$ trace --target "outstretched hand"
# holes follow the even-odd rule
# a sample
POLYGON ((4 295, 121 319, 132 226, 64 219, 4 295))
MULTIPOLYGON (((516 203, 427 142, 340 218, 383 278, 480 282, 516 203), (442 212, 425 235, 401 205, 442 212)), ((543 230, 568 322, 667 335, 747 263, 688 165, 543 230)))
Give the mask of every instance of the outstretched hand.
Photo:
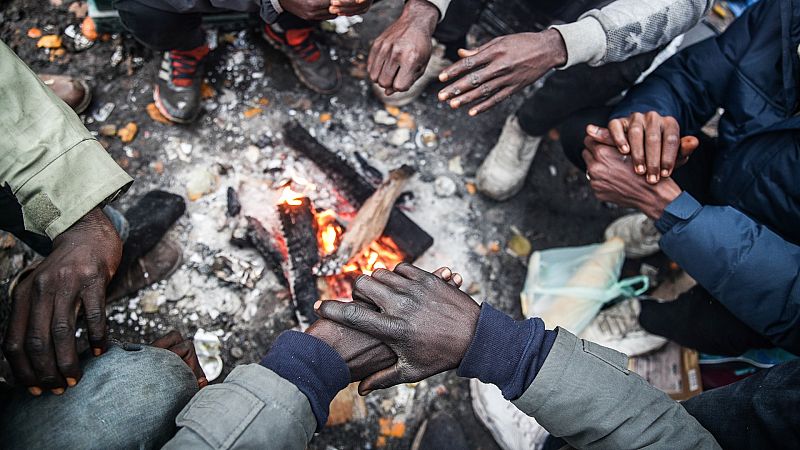
POLYGON ((363 275, 354 282, 354 297, 371 302, 377 310, 352 302, 325 301, 314 304, 318 315, 352 329, 369 335, 387 345, 397 356, 396 363, 369 376, 359 384, 359 391, 363 396, 373 390, 387 388, 403 382, 416 382, 438 373, 458 367, 472 340, 480 313, 480 308, 476 302, 455 285, 456 274, 452 275, 452 282, 446 282, 441 275, 452 271, 440 268, 440 277, 403 262, 392 271, 379 269, 370 276, 363 275))

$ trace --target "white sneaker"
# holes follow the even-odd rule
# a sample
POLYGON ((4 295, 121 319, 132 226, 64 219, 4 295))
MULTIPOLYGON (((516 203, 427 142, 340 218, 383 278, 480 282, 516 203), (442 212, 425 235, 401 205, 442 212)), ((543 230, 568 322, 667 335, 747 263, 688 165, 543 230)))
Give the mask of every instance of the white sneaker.
POLYGON ((621 238, 625 243, 625 249, 626 257, 632 259, 642 258, 657 253, 659 249, 660 232, 655 228, 654 221, 650 219, 642 213, 635 213, 618 218, 605 229, 605 238, 608 239, 615 236, 621 238))
POLYGON ((377 98, 387 105, 399 107, 407 105, 420 96, 431 82, 438 79, 439 74, 453 63, 444 57, 445 47, 433 40, 433 50, 427 66, 423 74, 414 83, 408 91, 402 92, 396 92, 391 95, 386 95, 385 90, 376 83, 372 83, 372 89, 377 98))
POLYGON ((498 141, 478 170, 476 182, 478 190, 489 197, 502 202, 515 195, 523 186, 527 174, 542 138, 530 136, 520 128, 516 115, 512 114, 506 121, 498 141))
POLYGON ((535 419, 522 412, 512 403, 504 398, 499 388, 494 385, 483 383, 476 379, 470 379, 470 388, 473 408, 476 415, 490 432, 499 446, 504 450, 538 450, 542 448, 549 434, 535 419))
POLYGON ((601 311, 581 333, 579 337, 613 349, 630 356, 636 356, 656 350, 666 344, 668 340, 666 338, 649 333, 640 326, 638 319, 641 309, 640 299, 631 298, 601 311))

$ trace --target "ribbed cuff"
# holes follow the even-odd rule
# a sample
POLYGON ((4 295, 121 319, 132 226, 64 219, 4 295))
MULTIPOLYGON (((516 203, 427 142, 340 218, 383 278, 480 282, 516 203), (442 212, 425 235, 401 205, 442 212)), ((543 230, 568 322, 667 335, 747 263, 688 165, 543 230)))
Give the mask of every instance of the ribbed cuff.
POLYGON ((607 46, 606 41, 606 33, 599 21, 593 17, 584 17, 576 22, 560 25, 551 26, 551 28, 556 29, 561 35, 564 41, 567 53, 567 60, 566 64, 558 69, 565 69, 581 63, 587 63, 591 64, 596 63, 602 60, 606 53, 607 46))
POLYGON ((655 226, 662 235, 668 232, 679 222, 691 219, 703 206, 687 192, 685 190, 669 204, 665 209, 661 217, 654 222, 655 226))
POLYGON ((538 318, 520 321, 515 320, 484 302, 482 306, 474 337, 458 369, 458 376, 476 378, 483 382, 498 385, 506 399, 511 400, 520 397, 535 378, 536 374, 543 364, 556 337, 556 332, 545 330, 543 321, 538 318))
POLYGON ((329 406, 335 395, 350 383, 350 372, 344 360, 334 349, 321 340, 308 334, 296 331, 286 331, 279 336, 265 357, 261 360, 261 365, 273 371, 281 377, 294 384, 307 397, 312 410, 317 420, 317 431, 321 430, 326 424, 329 412, 329 406))

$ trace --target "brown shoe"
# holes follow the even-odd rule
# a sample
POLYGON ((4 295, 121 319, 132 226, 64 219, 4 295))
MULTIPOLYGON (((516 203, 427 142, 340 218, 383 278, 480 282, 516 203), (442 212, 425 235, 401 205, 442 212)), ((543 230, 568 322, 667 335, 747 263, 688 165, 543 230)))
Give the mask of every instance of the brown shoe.
POLYGON ((54 93, 78 114, 82 113, 88 106, 91 100, 91 91, 87 83, 82 80, 63 75, 38 74, 39 78, 48 86, 52 89, 54 93))
POLYGON ((126 274, 117 274, 112 281, 107 291, 107 303, 113 302, 130 295, 147 286, 165 279, 172 275, 182 263, 182 253, 178 245, 173 242, 164 239, 151 250, 132 264, 126 274))

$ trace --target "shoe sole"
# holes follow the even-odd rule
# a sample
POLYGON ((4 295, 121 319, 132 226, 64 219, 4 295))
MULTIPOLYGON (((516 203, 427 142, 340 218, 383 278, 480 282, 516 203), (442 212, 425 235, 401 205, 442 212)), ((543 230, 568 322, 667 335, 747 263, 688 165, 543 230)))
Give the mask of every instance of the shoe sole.
POLYGON ((153 96, 154 103, 159 112, 166 118, 170 121, 175 123, 182 124, 187 124, 191 123, 195 121, 199 115, 199 112, 189 119, 184 119, 178 118, 173 116, 168 112, 160 99, 159 91, 160 92, 158 85, 154 85, 153 96))
POLYGON ((74 108, 75 114, 80 114, 84 112, 87 108, 91 102, 92 98, 92 93, 88 84, 83 80, 78 80, 78 82, 84 90, 85 94, 83 98, 79 104, 74 108))
POLYGON ((261 34, 263 39, 275 49, 283 54, 289 61, 294 73, 303 85, 315 92, 325 95, 331 95, 337 92, 341 89, 342 80, 340 72, 337 67, 337 76, 336 87, 330 90, 325 90, 315 86, 309 82, 299 69, 294 59, 288 56, 287 53, 291 49, 286 49, 284 44, 277 42, 267 34, 265 30, 262 27, 261 34))

